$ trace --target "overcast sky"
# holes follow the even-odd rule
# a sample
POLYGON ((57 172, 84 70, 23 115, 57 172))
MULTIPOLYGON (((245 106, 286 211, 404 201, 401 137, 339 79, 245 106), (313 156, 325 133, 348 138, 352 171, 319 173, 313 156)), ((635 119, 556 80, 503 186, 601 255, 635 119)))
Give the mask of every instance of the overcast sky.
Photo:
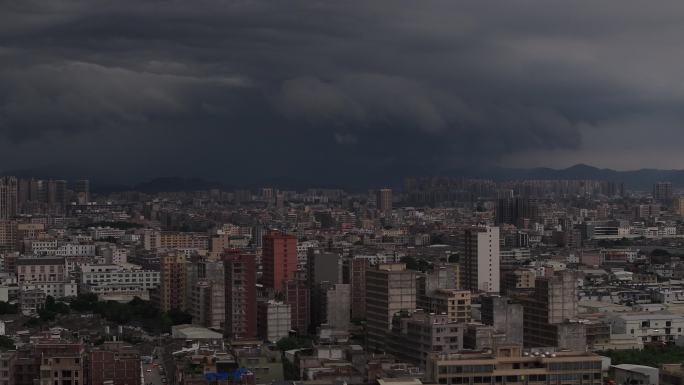
POLYGON ((375 181, 408 175, 447 173, 453 169, 481 165, 566 167, 579 162, 624 170, 647 167, 684 168, 684 73, 684 4, 681 0, 661 1, 650 7, 642 1, 403 1, 399 0, 347 1, 267 1, 21 0, 0 0, 0 170, 56 169, 124 182, 171 175, 208 177, 236 183, 284 176, 306 181, 375 181))

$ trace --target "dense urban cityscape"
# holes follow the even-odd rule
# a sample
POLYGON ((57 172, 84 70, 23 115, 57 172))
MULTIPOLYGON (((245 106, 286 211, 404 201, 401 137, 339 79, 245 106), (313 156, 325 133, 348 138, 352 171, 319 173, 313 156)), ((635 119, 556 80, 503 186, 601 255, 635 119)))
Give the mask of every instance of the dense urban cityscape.
POLYGON ((683 0, 517 1, 403 0, 0 0, 0 385, 684 385, 684 82, 684 4, 683 0))
POLYGON ((357 193, 334 189, 281 190, 272 188, 144 193, 136 191, 92 193, 89 180, 45 180, 7 176, 0 178, 0 343, 1 385, 168 384, 482 384, 681 384, 684 374, 684 238, 684 199, 669 182, 656 183, 650 192, 626 191, 621 182, 590 180, 541 180, 501 181, 433 177, 407 178, 402 190, 386 188, 357 193))

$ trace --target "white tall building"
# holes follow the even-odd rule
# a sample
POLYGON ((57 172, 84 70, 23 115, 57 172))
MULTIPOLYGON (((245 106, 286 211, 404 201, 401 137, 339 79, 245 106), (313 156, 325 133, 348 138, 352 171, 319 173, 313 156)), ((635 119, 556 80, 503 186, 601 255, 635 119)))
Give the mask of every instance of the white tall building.
POLYGON ((158 287, 160 283, 160 271, 145 270, 136 265, 130 264, 125 265, 84 265, 80 267, 80 275, 79 284, 83 285, 98 286, 109 286, 118 284, 133 285, 138 285, 147 290, 158 287))
POLYGON ((290 305, 272 300, 258 303, 258 316, 257 318, 259 334, 262 339, 271 342, 276 342, 282 338, 287 337, 291 329, 291 309, 290 305))
POLYGON ((473 292, 482 292, 495 293, 500 291, 500 235, 498 227, 477 227, 465 229, 463 244, 463 267, 461 270, 463 276, 461 281, 465 288, 473 292))

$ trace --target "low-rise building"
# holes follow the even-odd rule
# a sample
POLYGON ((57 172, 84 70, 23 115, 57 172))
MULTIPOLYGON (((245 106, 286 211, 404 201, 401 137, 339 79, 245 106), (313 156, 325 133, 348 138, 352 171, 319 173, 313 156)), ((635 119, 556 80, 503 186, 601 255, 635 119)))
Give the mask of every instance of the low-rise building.
POLYGON ((111 264, 113 265, 84 265, 80 267, 80 275, 79 284, 91 287, 103 287, 115 285, 138 286, 146 290, 158 287, 160 283, 160 271, 144 270, 139 266, 131 264, 119 265, 111 264))
POLYGON ((680 315, 671 314, 664 312, 654 314, 645 312, 638 314, 622 314, 616 315, 609 320, 613 334, 622 334, 627 335, 645 342, 673 342, 680 336, 684 335, 684 316, 680 315))
POLYGON ((657 368, 647 366, 631 364, 621 364, 612 366, 615 373, 615 380, 617 384, 651 385, 659 385, 659 369, 657 368))
POLYGON ((513 384, 517 383, 534 384, 563 384, 602 385, 602 357, 590 352, 545 352, 524 351, 520 345, 501 345, 491 351, 448 354, 433 353, 429 356, 426 371, 426 379, 436 384, 454 385, 459 384, 513 384))

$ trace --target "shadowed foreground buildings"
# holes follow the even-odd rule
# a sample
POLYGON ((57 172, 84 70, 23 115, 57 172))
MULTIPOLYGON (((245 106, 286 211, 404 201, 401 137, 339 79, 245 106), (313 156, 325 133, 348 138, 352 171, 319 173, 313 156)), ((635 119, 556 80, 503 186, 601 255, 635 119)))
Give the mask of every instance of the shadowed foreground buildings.
POLYGON ((3 352, 0 357, 1 373, 7 373, 6 378, 13 379, 4 385, 68 385, 91 384, 131 385, 140 385, 141 374, 140 357, 139 352, 131 347, 119 342, 105 342, 101 347, 89 347, 83 343, 61 340, 39 339, 29 346, 16 351, 3 352))

